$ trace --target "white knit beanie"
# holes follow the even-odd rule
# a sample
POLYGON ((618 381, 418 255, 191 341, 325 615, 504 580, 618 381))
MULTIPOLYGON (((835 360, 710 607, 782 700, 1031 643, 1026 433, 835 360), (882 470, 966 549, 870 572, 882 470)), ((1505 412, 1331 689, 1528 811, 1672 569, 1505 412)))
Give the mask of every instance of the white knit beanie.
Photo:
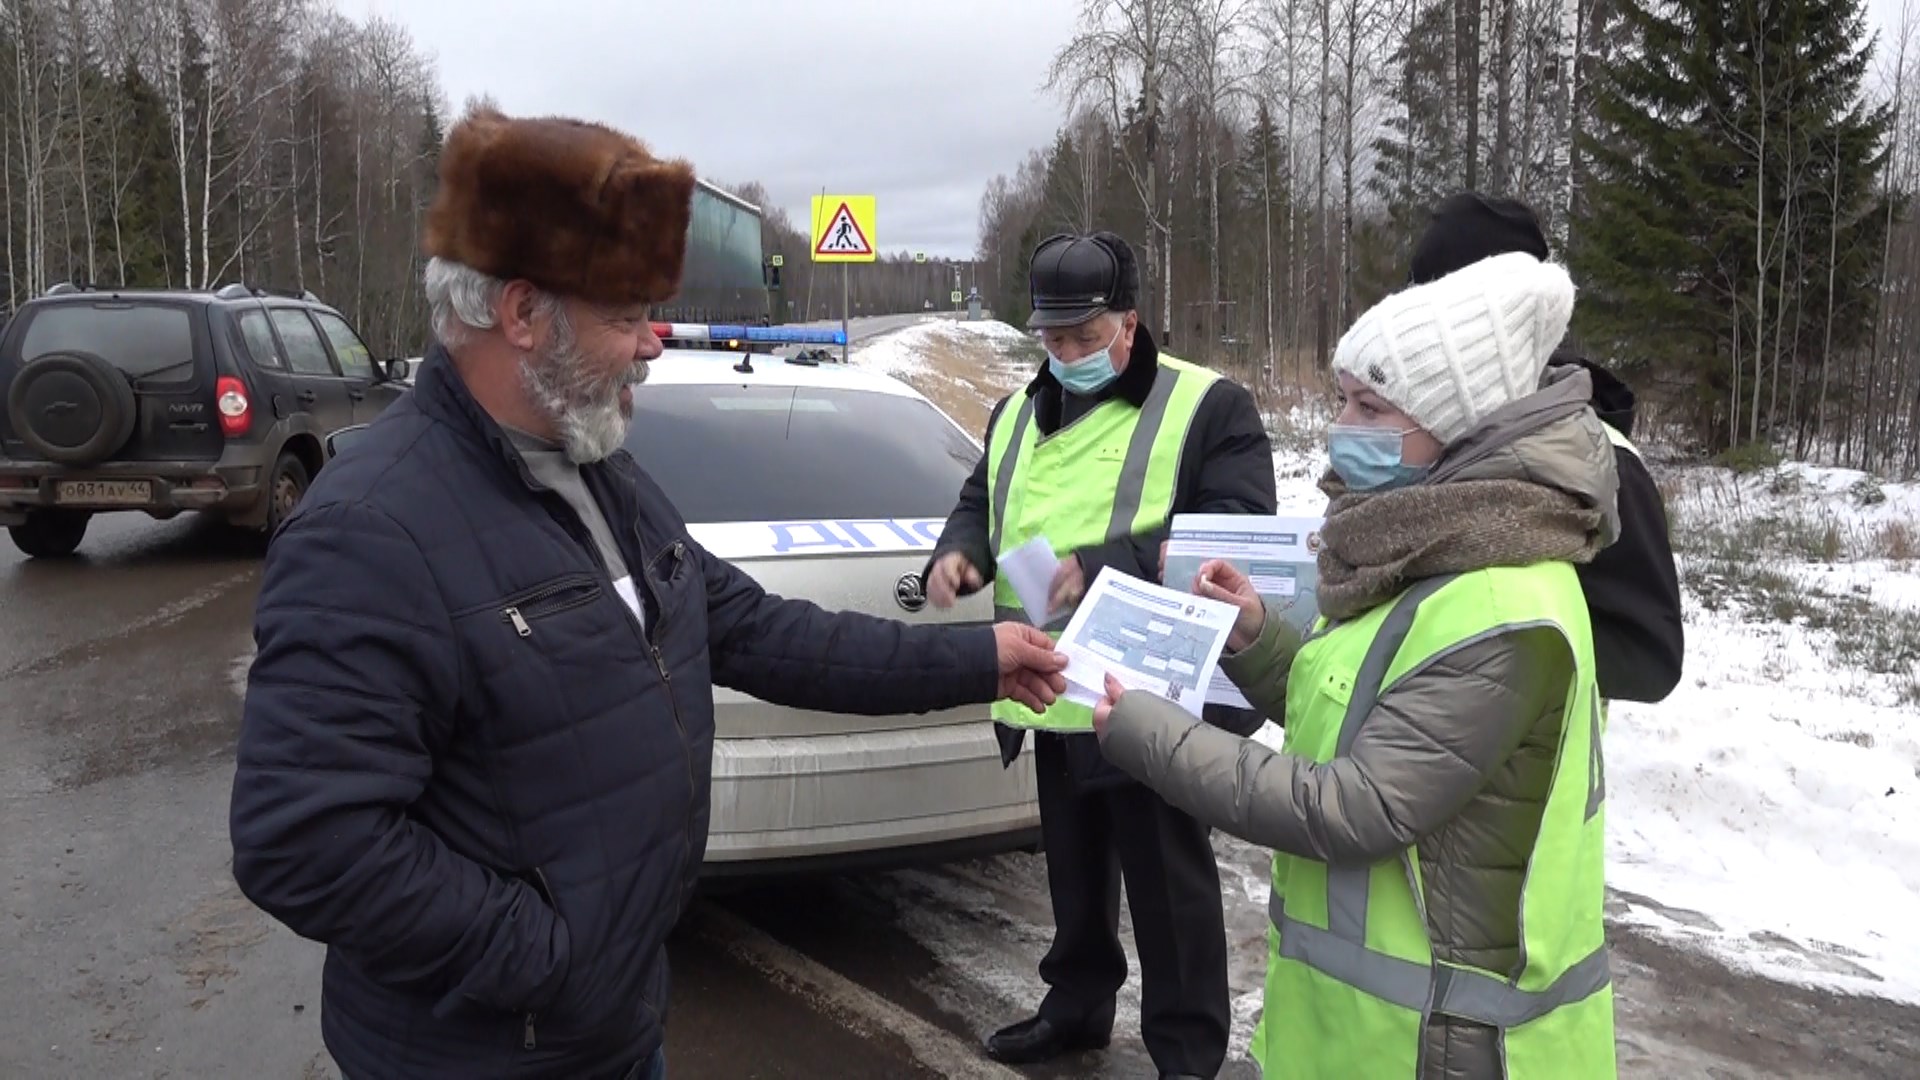
POLYGON ((1431 282, 1394 293, 1363 313, 1337 344, 1332 367, 1367 385, 1447 446, 1474 430, 1492 411, 1535 392, 1549 358, 1566 333, 1576 292, 1565 268, 1519 251, 1492 256, 1431 282))

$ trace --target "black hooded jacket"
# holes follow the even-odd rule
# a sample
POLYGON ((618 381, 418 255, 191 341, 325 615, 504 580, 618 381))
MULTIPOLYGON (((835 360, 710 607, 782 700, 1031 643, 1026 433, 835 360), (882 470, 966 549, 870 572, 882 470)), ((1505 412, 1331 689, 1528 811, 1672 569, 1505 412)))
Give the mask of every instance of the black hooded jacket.
MULTIPOLYGON (((1680 592, 1664 503, 1655 481, 1636 452, 1616 444, 1615 456, 1619 477, 1618 506, 1622 529, 1619 539, 1577 570, 1592 620, 1599 689, 1603 698, 1650 703, 1661 701, 1678 685, 1685 651, 1680 592)), ((1587 358, 1563 349, 1551 358, 1550 366, 1580 366, 1593 380, 1592 405, 1602 421, 1631 440, 1635 414, 1635 394, 1625 383, 1587 358)))

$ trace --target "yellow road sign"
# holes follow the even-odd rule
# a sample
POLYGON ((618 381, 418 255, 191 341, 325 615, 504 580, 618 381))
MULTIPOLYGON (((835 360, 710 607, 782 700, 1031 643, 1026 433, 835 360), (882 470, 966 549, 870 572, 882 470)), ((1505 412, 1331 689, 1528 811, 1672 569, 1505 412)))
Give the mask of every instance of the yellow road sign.
POLYGON ((779 254, 771 255, 770 264, 775 267, 782 267, 784 264, 784 256, 779 254))
POLYGON ((829 263, 877 262, 876 199, 873 195, 828 195, 812 197, 813 261, 829 263))
POLYGON ((927 255, 923 252, 917 252, 914 256, 914 262, 924 264, 927 260, 927 255))

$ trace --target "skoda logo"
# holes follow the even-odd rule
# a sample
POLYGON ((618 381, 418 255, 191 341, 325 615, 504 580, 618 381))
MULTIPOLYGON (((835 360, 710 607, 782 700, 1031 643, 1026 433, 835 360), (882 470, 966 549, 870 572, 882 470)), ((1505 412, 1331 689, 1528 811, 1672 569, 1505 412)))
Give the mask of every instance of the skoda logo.
POLYGON ((895 599, 899 606, 909 612, 917 612, 925 607, 927 600, 920 575, 913 573, 903 574, 897 581, 895 588, 895 599))

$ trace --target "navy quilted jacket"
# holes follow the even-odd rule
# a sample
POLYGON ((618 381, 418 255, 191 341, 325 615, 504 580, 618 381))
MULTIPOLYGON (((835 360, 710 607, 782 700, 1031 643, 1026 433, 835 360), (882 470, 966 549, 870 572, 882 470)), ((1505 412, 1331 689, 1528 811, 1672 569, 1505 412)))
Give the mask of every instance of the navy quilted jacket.
POLYGON ((327 944, 321 1029, 347 1077, 588 1077, 620 1070, 662 1045, 667 978, 664 941, 691 894, 706 845, 715 683, 796 707, 867 714, 922 712, 991 700, 998 679, 991 631, 914 627, 777 598, 694 542, 664 494, 624 452, 584 471, 645 598, 645 631, 616 594, 583 526, 555 492, 543 489, 437 348, 408 394, 320 476, 267 554, 230 811, 235 878, 248 897, 299 934, 327 944))

